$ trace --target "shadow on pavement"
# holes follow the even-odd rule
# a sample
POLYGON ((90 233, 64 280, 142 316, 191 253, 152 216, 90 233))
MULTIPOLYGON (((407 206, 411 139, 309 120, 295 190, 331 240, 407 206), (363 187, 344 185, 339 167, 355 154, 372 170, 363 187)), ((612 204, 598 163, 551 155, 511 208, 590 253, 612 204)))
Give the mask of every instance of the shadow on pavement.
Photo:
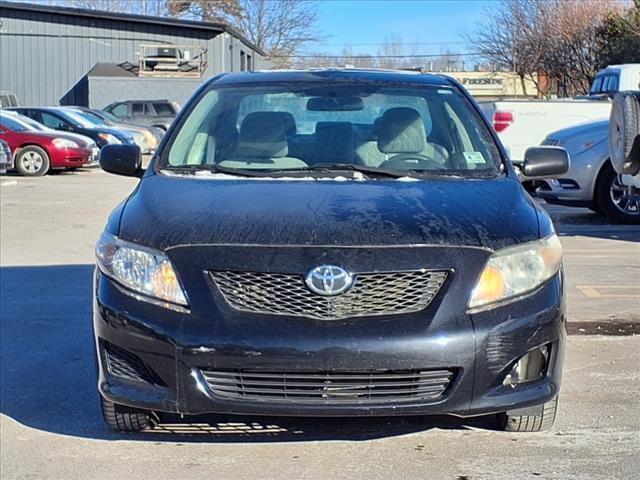
POLYGON ((408 434, 436 428, 447 429, 492 428, 492 418, 459 419, 452 417, 303 418, 217 415, 202 415, 183 419, 175 415, 166 415, 154 430, 134 435, 124 435, 109 431, 102 421, 95 384, 94 359, 91 313, 92 265, 0 267, 0 362, 2 369, 0 380, 0 412, 25 426, 52 433, 98 439, 126 439, 181 442, 280 442, 320 440, 363 440, 408 434))

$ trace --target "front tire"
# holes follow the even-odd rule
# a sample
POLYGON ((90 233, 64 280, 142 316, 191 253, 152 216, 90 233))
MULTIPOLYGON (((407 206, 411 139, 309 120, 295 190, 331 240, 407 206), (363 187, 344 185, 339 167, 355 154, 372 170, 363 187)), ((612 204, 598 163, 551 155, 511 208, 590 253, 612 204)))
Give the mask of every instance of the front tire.
POLYGON ((102 414, 105 422, 113 430, 124 432, 137 432, 151 428, 157 424, 157 417, 153 412, 129 407, 116 404, 107 400, 100 396, 102 414))
POLYGON ((43 176, 49 172, 50 168, 50 160, 48 155, 45 150, 40 147, 31 145, 21 149, 15 159, 15 167, 22 176, 34 177, 43 176))
POLYGON ((499 427, 505 431, 516 432, 537 432, 550 429, 553 425, 556 417, 558 401, 557 395, 553 400, 544 404, 541 414, 537 415, 510 415, 506 412, 498 415, 499 427))
POLYGON ((595 194, 598 205, 604 214, 610 219, 618 223, 633 224, 640 224, 640 192, 636 187, 622 185, 616 172, 610 164, 606 163, 603 167, 600 173, 597 181, 595 194))

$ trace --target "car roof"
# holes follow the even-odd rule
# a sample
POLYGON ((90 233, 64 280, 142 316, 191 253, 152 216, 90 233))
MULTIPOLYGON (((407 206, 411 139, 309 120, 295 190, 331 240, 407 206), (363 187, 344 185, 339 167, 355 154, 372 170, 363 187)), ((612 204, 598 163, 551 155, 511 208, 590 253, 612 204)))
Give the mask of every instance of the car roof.
POLYGON ((336 68, 328 69, 284 70, 255 71, 251 72, 233 73, 224 74, 213 78, 208 82, 221 85, 230 84, 252 83, 305 82, 339 82, 362 81, 376 83, 385 83, 441 86, 446 87, 452 87, 456 83, 446 76, 423 73, 414 71, 374 69, 336 68))

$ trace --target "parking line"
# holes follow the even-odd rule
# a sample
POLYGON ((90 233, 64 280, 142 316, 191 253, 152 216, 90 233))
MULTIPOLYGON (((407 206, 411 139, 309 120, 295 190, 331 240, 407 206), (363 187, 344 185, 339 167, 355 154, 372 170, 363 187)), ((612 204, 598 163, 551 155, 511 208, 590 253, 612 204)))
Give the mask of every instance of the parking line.
POLYGON ((639 285, 616 285, 586 286, 582 286, 576 286, 576 289, 586 297, 591 298, 634 298, 640 300, 639 285), (617 293, 615 290, 621 290, 625 293, 617 293), (614 289, 614 292, 610 291, 614 289))

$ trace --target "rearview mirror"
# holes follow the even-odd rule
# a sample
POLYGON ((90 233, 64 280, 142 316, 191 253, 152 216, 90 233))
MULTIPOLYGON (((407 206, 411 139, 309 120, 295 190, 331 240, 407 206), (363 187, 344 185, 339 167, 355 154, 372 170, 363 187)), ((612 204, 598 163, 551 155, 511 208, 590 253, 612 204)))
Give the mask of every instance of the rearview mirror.
POLYGON ((306 107, 308 111, 358 111, 363 110, 364 106, 362 98, 358 97, 333 97, 315 97, 308 99, 306 107))
POLYGON ((531 147, 527 149, 525 153, 522 173, 525 177, 532 178, 554 178, 559 176, 568 172, 570 162, 569 155, 564 148, 558 147, 545 146, 543 147, 531 147))
POLYGON ((106 172, 125 176, 137 176, 143 172, 142 168, 141 149, 136 145, 127 144, 125 145, 105 145, 100 152, 99 163, 101 168, 106 172))

